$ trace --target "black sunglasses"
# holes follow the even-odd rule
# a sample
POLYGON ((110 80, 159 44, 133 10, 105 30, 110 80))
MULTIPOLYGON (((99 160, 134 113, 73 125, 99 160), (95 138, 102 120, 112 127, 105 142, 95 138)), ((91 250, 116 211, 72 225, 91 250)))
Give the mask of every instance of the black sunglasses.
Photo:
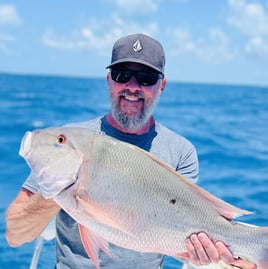
POLYGON ((146 72, 142 71, 122 70, 111 69, 111 77, 115 82, 122 83, 127 83, 131 78, 134 75, 137 81, 140 85, 147 86, 152 86, 156 84, 158 80, 158 79, 162 79, 164 76, 164 75, 160 73, 146 72))

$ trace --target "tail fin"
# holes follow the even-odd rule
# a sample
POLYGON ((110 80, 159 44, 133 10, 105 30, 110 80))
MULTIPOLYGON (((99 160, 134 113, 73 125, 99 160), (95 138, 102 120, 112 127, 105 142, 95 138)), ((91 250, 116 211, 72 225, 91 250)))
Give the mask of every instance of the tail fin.
POLYGON ((266 232, 265 239, 264 239, 266 247, 264 247, 263 252, 261 257, 261 261, 259 263, 260 268, 263 269, 268 269, 268 229, 267 227, 266 232))
POLYGON ((261 262, 259 266, 260 266, 261 269, 268 269, 268 260, 265 261, 267 262, 261 262))
POLYGON ((257 264, 257 269, 259 268, 262 269, 268 269, 268 227, 260 227, 256 229, 260 230, 259 231, 259 235, 261 239, 259 252, 259 256, 255 258, 257 258, 257 259, 255 263, 257 264))
POLYGON ((250 229, 249 232, 252 236, 252 249, 249 250, 249 256, 245 259, 257 265, 257 269, 268 269, 268 227, 259 227, 245 223, 239 222, 237 222, 237 224, 242 226, 246 226, 250 229))

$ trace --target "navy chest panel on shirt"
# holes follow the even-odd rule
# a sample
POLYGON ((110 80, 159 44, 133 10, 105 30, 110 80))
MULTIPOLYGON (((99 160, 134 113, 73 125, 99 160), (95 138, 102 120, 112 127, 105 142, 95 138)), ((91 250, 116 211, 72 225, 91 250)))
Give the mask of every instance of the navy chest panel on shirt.
POLYGON ((139 147, 147 151, 150 151, 153 139, 156 137, 157 133, 155 129, 155 125, 151 127, 151 129, 146 133, 141 135, 131 134, 124 133, 112 127, 107 121, 105 117, 104 116, 101 120, 101 131, 102 131, 107 135, 117 139, 121 141, 129 143, 139 147))

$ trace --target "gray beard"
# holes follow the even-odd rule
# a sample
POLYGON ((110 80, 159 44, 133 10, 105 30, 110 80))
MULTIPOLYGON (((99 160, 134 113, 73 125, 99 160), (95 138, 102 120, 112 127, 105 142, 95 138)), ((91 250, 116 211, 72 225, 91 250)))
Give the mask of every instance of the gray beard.
POLYGON ((123 128, 124 129, 131 131, 135 131, 141 129, 147 122, 152 115, 156 105, 158 103, 160 95, 160 90, 159 93, 152 102, 148 102, 144 104, 144 107, 140 113, 141 114, 135 115, 127 115, 120 111, 119 106, 119 102, 116 102, 112 100, 112 104, 111 111, 113 117, 119 126, 123 128))

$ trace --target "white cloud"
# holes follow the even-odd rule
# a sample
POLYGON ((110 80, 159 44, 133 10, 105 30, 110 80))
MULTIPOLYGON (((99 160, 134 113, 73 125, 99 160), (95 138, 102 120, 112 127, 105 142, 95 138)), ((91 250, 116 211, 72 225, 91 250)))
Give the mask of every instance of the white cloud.
POLYGON ((259 37, 255 37, 251 39, 250 40, 245 47, 245 51, 249 54, 258 56, 262 57, 265 56, 268 60, 268 44, 267 40, 262 39, 264 38, 259 37))
POLYGON ((227 20, 229 24, 233 26, 242 34, 249 38, 245 46, 244 45, 244 50, 247 54, 262 57, 268 59, 268 7, 258 2, 250 2, 246 0, 228 0, 230 15, 227 20))
POLYGON ((183 27, 177 27, 169 32, 170 47, 169 52, 173 55, 178 55, 187 54, 195 57, 204 62, 211 63, 219 63, 231 60, 235 57, 237 53, 236 50, 232 49, 230 44, 229 39, 222 30, 216 28, 210 29, 207 38, 202 38, 194 36, 192 32, 188 29, 183 27))
POLYGON ((14 42, 16 40, 15 36, 14 36, 9 33, 8 32, 7 27, 10 26, 16 26, 21 24, 21 20, 17 12, 15 7, 11 5, 0 5, 0 52, 7 54, 11 52, 11 50, 9 46, 10 42, 14 42))
POLYGON ((49 47, 59 49, 66 50, 70 50, 74 48, 75 46, 74 42, 66 39, 64 36, 60 36, 57 34, 52 30, 47 30, 47 32, 42 36, 42 40, 43 44, 49 47))
POLYGON ((268 35, 268 8, 263 5, 259 3, 255 2, 250 2, 250 3, 245 0, 228 0, 229 9, 231 13, 227 21, 231 25, 235 27, 242 33, 248 36, 257 36, 268 35))
POLYGON ((110 53, 111 47, 116 39, 120 38, 121 36, 129 34, 135 32, 142 32, 146 34, 153 35, 157 32, 158 28, 157 23, 150 23, 146 25, 140 25, 134 22, 121 19, 119 16, 114 15, 110 20, 102 21, 92 20, 89 26, 85 26, 79 29, 74 30, 68 35, 60 35, 53 30, 49 30, 43 35, 42 40, 43 44, 48 47, 60 49, 65 50, 92 50, 99 54, 104 55, 109 55, 110 53))
POLYGON ((17 25, 21 23, 21 19, 18 14, 15 7, 11 5, 0 5, 0 25, 17 25))
POLYGON ((14 36, 13 36, 9 34, 4 34, 0 32, 0 41, 4 42, 8 42, 13 41, 15 40, 14 36))

